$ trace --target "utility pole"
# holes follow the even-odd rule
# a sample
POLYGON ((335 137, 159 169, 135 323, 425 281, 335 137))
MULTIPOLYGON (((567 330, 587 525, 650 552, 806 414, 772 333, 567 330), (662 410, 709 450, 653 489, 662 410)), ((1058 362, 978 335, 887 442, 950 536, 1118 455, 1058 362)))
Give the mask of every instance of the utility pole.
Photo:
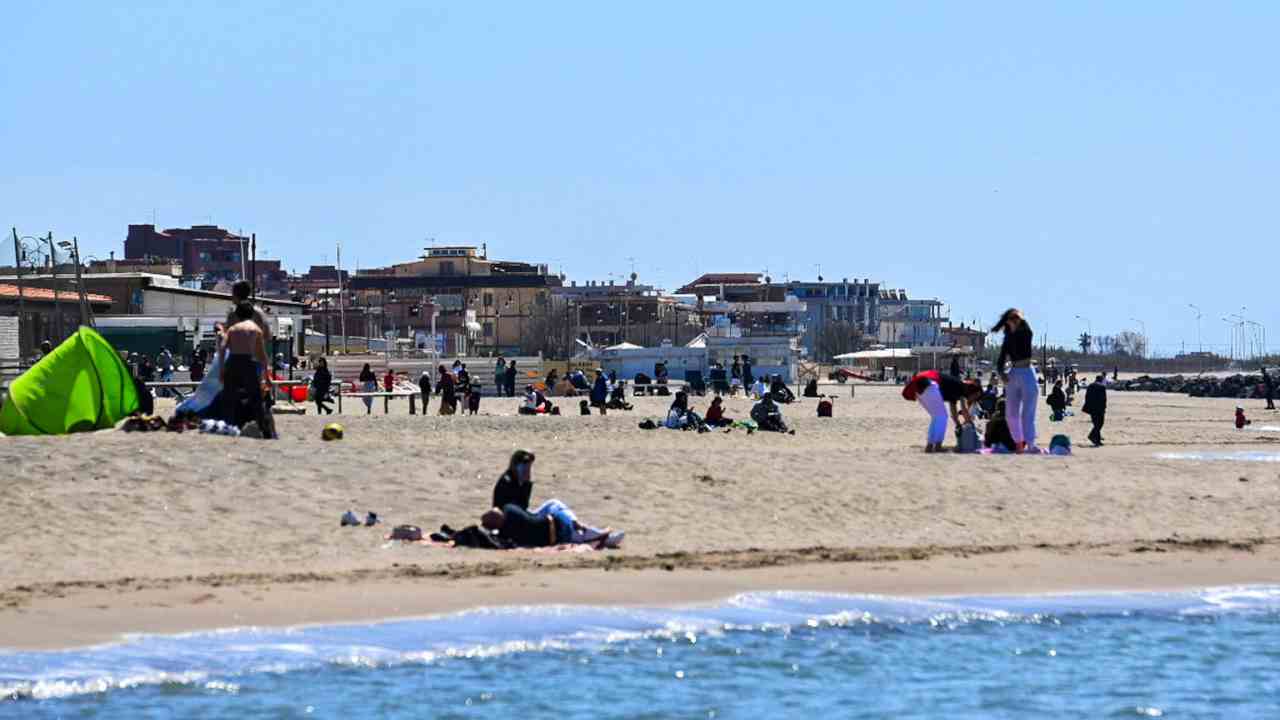
POLYGON ((21 244, 15 227, 12 227, 12 231, 15 255, 15 274, 18 291, 19 358, 23 357, 22 341, 25 335, 24 329, 25 321, 25 298, 22 277, 22 257, 21 244))
POLYGON ((57 268, 56 253, 51 231, 49 231, 45 239, 49 246, 50 250, 50 256, 52 283, 54 296, 55 314, 55 329, 57 337, 57 344, 61 343, 64 338, 63 331, 63 319, 61 310, 60 293, 58 287, 57 268))
POLYGON ((78 249, 78 237, 73 236, 72 246, 72 250, 75 267, 75 274, 79 298, 81 314, 81 325, 85 325, 91 327, 95 326, 95 321, 90 303, 88 301, 81 268, 81 261, 78 249))
POLYGON ((345 289, 343 281, 341 253, 341 245, 338 241, 336 253, 339 289, 340 328, 343 340, 343 351, 344 355, 348 354, 348 338, 345 319, 345 289))

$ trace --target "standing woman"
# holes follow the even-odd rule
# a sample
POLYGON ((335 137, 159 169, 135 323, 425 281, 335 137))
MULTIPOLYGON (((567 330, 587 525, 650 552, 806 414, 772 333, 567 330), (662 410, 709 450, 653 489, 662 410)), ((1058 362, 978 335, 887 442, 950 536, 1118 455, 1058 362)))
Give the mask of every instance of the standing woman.
POLYGON ((1004 312, 997 324, 992 328, 992 332, 1003 331, 1004 337, 996 367, 1006 387, 1006 416, 1010 431, 1016 446, 1013 451, 1020 453, 1036 448, 1036 415, 1039 385, 1036 370, 1032 367, 1033 345, 1033 332, 1019 309, 1010 308, 1004 312), (1010 363, 1010 369, 1005 370, 1005 361, 1010 363))
MULTIPOLYGON (((377 375, 372 371, 370 363, 365 363, 359 376, 359 380, 364 393, 376 393, 378 390, 377 375)), ((366 405, 367 414, 371 414, 371 410, 373 402, 373 398, 369 396, 362 399, 366 405)))
POLYGON ((437 391, 442 398, 438 412, 439 415, 455 415, 457 399, 455 379, 453 375, 445 365, 441 364, 438 368, 437 391))
POLYGON ((317 415, 323 413, 332 414, 333 410, 326 405, 332 382, 332 377, 327 365, 327 360, 322 357, 317 360, 316 367, 311 383, 314 398, 317 408, 317 415))

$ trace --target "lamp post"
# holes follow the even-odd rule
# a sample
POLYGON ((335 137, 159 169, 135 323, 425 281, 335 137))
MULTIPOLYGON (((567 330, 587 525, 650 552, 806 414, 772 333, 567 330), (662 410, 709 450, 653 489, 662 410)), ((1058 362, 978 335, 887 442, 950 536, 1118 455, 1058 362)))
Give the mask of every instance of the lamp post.
POLYGON ((1139 319, 1130 317, 1130 320, 1139 324, 1141 328, 1141 337, 1143 342, 1142 347, 1142 357, 1145 361, 1148 350, 1148 340, 1146 331, 1145 322, 1139 319))
MULTIPOLYGON (((1087 325, 1089 340, 1089 347, 1092 347, 1095 339, 1092 330, 1091 320, 1080 315, 1075 315, 1075 319, 1084 321, 1087 325)), ((1088 354, 1088 350, 1086 350, 1086 354, 1088 354)))
MULTIPOLYGON (((23 340, 26 334, 22 328, 26 325, 25 300, 25 292, 22 277, 23 264, 29 254, 41 253, 40 244, 44 239, 33 236, 18 236, 16 228, 12 228, 14 244, 16 283, 18 288, 19 314, 19 355, 26 357, 23 348, 23 340)), ((34 345, 34 335, 31 342, 27 343, 27 349, 29 352, 34 345)), ((36 265, 33 259, 30 264, 33 273, 36 272, 36 265)))
POLYGON ((1203 346, 1201 332, 1201 325, 1202 313, 1199 307, 1193 303, 1188 306, 1196 312, 1197 328, 1197 349, 1200 362, 1200 372, 1203 373, 1203 365, 1204 361, 1203 350, 1203 346))
POLYGON ((1229 336, 1229 359, 1233 364, 1235 360, 1236 338, 1236 323, 1231 320, 1227 317, 1222 317, 1221 320, 1230 327, 1229 336))

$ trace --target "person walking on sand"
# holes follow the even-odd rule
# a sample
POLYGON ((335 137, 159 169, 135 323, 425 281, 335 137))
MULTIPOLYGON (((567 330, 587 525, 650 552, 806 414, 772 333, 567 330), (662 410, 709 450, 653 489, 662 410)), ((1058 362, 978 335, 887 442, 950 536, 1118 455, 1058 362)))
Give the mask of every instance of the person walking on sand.
MULTIPOLYGON (((377 377, 369 363, 365 363, 359 376, 359 382, 364 393, 376 393, 378 388, 377 377)), ((371 414, 373 402, 373 397, 366 397, 362 399, 366 406, 367 414, 371 414)))
POLYGON ((1036 450, 1036 414, 1038 403, 1039 383, 1036 371, 1032 366, 1033 348, 1033 332, 1021 311, 1015 308, 1010 308, 1004 312, 991 332, 1002 331, 1004 336, 996 367, 1006 387, 1006 414, 1009 428, 1015 442, 1014 453, 1020 453, 1036 450), (1006 360, 1010 367, 1005 369, 1006 360))
POLYGON ((505 385, 506 361, 504 356, 499 355, 495 363, 494 372, 494 388, 498 396, 504 395, 505 385))
POLYGON ((332 384, 332 377, 327 365, 327 360, 322 357, 317 360, 316 368, 312 378, 312 390, 317 409, 317 414, 333 414, 332 408, 326 405, 332 384))
POLYGON ((1104 425, 1107 402, 1106 377, 1104 372, 1098 376, 1094 383, 1087 387, 1082 412, 1090 416, 1093 426, 1088 438, 1095 447, 1103 446, 1101 431, 1104 425))

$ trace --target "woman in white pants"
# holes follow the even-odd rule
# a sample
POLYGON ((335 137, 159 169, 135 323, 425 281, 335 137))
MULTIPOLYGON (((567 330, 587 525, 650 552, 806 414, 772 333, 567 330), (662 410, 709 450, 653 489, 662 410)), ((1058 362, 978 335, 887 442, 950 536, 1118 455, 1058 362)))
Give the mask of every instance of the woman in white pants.
POLYGON ((1006 417, 1011 434, 1016 446, 1013 450, 1018 453, 1036 450, 1036 411, 1038 406, 1039 386, 1037 373, 1032 366, 1033 346, 1033 332, 1020 310, 1012 308, 1004 313, 991 332, 1003 331, 1004 337, 996 368, 1001 374, 1006 386, 1006 417), (1006 371, 1005 366, 1006 360, 1011 367, 1006 371))
POLYGON ((967 383, 956 377, 931 370, 916 375, 904 388, 903 397, 908 400, 917 400, 930 416, 925 453, 941 452, 948 425, 948 416, 959 428, 961 414, 969 424, 973 421, 970 409, 982 396, 983 390, 979 384, 967 383))

